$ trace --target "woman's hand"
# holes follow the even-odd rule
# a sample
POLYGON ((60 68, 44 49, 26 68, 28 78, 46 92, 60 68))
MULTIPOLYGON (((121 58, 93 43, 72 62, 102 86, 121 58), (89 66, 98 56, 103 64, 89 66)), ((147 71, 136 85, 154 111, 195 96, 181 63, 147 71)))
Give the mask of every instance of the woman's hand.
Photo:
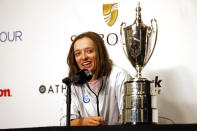
POLYGON ((103 117, 95 116, 92 116, 83 118, 76 119, 71 121, 71 126, 98 126, 104 124, 104 118, 103 117))

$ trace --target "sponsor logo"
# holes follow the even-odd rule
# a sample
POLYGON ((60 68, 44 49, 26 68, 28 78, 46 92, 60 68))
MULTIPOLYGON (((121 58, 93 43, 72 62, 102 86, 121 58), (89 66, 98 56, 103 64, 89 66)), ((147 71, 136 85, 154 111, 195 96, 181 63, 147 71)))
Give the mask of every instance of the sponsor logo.
POLYGON ((104 19, 108 26, 112 26, 115 22, 118 16, 118 3, 110 3, 108 4, 103 4, 103 11, 104 19))
MULTIPOLYGON (((117 43, 119 39, 118 40, 118 35, 115 33, 110 33, 106 35, 102 34, 98 34, 102 37, 100 38, 104 38, 102 39, 107 42, 107 44, 112 46, 117 44, 117 43)), ((70 39, 71 39, 72 42, 77 36, 78 35, 76 35, 72 35, 70 39)))
POLYGON ((11 97, 12 96, 10 90, 11 89, 0 89, 0 97, 11 97))
POLYGON ((13 42, 22 41, 22 31, 15 31, 11 32, 0 32, 0 41, 1 43, 8 42, 13 42))
POLYGON ((48 86, 43 84, 39 86, 39 92, 42 94, 52 94, 65 93, 66 90, 66 86, 62 84, 63 85, 57 85, 59 84, 54 85, 50 85, 48 86))
POLYGON ((89 95, 85 95, 84 97, 83 95, 83 102, 85 103, 89 103, 90 101, 89 97, 87 96, 89 95))

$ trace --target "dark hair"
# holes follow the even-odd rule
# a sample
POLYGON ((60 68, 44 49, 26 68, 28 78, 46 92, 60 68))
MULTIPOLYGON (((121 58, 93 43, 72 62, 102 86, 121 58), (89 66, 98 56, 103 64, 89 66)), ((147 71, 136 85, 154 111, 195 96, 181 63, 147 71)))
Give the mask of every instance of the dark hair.
POLYGON ((86 32, 77 36, 73 41, 70 48, 67 58, 67 63, 69 67, 69 77, 74 75, 80 70, 76 62, 74 52, 74 45, 76 41, 82 38, 87 37, 91 39, 94 42, 96 50, 97 55, 96 60, 97 65, 95 66, 97 67, 94 75, 97 76, 94 78, 98 79, 102 77, 103 76, 109 76, 111 72, 112 68, 112 61, 109 57, 109 55, 106 48, 103 40, 100 35, 94 32, 86 32))

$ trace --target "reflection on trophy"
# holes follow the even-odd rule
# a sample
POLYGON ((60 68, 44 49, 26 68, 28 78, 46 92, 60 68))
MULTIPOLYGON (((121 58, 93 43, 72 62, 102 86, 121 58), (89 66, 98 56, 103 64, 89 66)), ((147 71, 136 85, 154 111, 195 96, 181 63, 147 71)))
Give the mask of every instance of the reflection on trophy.
POLYGON ((135 77, 124 83, 124 90, 123 105, 122 116, 123 124, 137 124, 154 123, 158 123, 158 119, 157 98, 157 94, 154 86, 152 86, 153 82, 147 79, 142 77, 141 72, 142 70, 148 62, 153 53, 156 44, 158 28, 157 27, 157 21, 154 19, 151 20, 151 26, 147 26, 142 22, 141 15, 141 10, 140 3, 138 3, 138 5, 136 9, 136 18, 133 24, 127 27, 124 21, 121 25, 120 33, 122 38, 123 45, 125 53, 127 56, 132 65, 136 70, 137 71, 137 75, 135 77))

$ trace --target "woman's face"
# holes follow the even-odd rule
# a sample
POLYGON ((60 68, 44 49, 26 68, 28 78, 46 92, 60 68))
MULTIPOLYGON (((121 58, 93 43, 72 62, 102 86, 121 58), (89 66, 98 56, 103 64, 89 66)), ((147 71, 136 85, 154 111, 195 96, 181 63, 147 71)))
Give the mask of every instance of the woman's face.
POLYGON ((82 69, 88 69, 90 71, 94 74, 94 73, 96 69, 96 56, 97 56, 96 52, 96 48, 94 43, 90 38, 86 37, 85 37, 83 38, 82 38, 78 40, 74 43, 74 51, 75 59, 77 63, 79 68, 82 69))

